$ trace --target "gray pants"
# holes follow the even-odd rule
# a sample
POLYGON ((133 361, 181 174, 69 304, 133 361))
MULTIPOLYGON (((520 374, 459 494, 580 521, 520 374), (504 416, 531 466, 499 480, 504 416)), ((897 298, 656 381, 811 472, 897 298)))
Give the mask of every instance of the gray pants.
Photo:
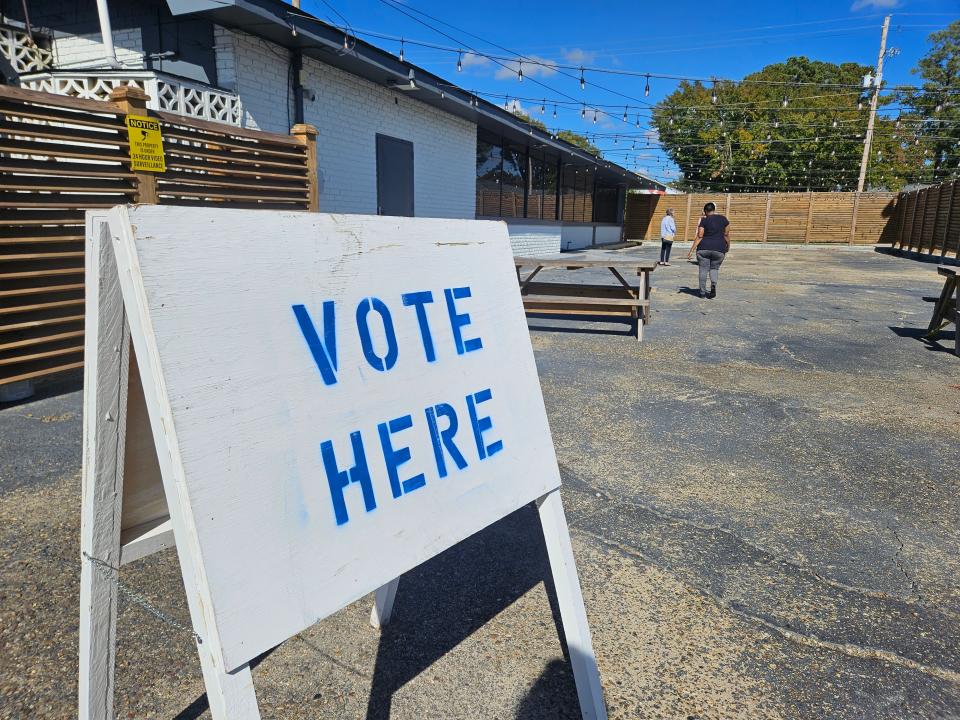
POLYGON ((699 267, 699 288, 702 292, 706 292, 706 284, 708 273, 713 287, 718 284, 718 276, 719 268, 725 257, 725 253, 720 251, 712 250, 698 250, 696 254, 699 267))

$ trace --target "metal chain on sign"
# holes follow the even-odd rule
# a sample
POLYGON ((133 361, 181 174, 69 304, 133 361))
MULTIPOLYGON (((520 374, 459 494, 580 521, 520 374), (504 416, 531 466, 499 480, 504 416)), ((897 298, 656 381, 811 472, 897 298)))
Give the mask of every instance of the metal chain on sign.
POLYGON ((189 633, 199 645, 203 643, 202 638, 191 628, 153 605, 144 595, 122 582, 119 578, 119 570, 101 559, 93 557, 84 551, 82 555, 104 576, 116 582, 118 589, 132 602, 162 622, 179 630, 189 633))

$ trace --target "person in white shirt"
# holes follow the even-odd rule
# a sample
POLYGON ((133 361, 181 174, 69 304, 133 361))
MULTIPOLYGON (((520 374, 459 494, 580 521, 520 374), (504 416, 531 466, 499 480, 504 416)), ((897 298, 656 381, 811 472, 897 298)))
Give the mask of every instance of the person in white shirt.
POLYGON ((666 214, 661 222, 661 228, 660 226, 662 244, 659 265, 670 266, 669 260, 672 247, 676 232, 676 227, 673 209, 667 209, 666 214))

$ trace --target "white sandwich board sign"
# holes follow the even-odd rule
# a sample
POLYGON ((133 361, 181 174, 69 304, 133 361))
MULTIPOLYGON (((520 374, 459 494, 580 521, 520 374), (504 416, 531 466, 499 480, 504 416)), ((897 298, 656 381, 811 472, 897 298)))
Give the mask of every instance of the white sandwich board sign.
POLYGON ((115 577, 103 571, 175 544, 213 717, 234 720, 260 717, 248 664, 261 653, 374 590, 373 624, 387 621, 400 575, 533 500, 538 503, 583 716, 605 718, 602 694, 559 493, 560 479, 505 227, 502 223, 136 205, 88 215, 86 381, 82 538, 80 717, 111 717, 116 597, 115 577))

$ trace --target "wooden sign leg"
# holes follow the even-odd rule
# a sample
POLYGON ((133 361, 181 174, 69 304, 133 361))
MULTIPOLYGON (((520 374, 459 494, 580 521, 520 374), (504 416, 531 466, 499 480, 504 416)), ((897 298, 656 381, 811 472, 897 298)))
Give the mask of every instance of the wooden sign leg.
POLYGON ((120 522, 122 498, 127 387, 130 343, 110 241, 99 242, 99 223, 87 233, 91 246, 86 269, 86 340, 85 351, 81 552, 79 651, 79 717, 83 720, 112 720, 113 685, 115 658, 117 599, 116 575, 89 558, 94 558, 115 569, 120 563, 120 522))
POLYGON ((371 626, 378 628, 384 626, 389 622, 399 581, 399 577, 375 590, 374 605, 371 611, 370 622, 371 626))
POLYGON ((560 490, 556 489, 541 497, 537 502, 561 617, 582 714, 583 720, 606 720, 607 715, 599 673, 578 578, 566 519, 561 500, 560 490))
POLYGON ((251 672, 249 665, 244 665, 230 674, 217 667, 210 652, 204 644, 198 642, 197 647, 212 719, 217 720, 261 720, 251 672))

